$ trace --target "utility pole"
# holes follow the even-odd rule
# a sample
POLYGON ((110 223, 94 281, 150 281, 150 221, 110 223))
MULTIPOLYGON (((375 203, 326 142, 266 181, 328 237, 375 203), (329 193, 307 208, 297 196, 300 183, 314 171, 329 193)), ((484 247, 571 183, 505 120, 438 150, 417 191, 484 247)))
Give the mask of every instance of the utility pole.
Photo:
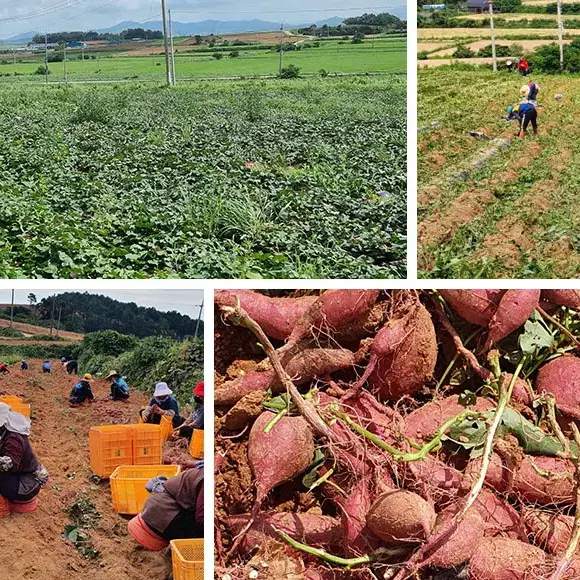
POLYGON ((279 66, 279 73, 281 76, 283 65, 283 42, 284 34, 283 23, 282 21, 280 28, 281 33, 280 40, 280 45, 279 66))
POLYGON ((11 292, 11 306, 10 323, 10 327, 14 326, 13 325, 14 309, 14 296, 15 292, 13 289, 11 292))
POLYGON ((67 55, 66 51, 67 45, 65 40, 64 47, 64 58, 63 62, 64 68, 64 76, 65 84, 69 83, 68 82, 67 63, 67 55))
POLYGON ((54 322, 54 318, 56 299, 56 295, 53 295, 52 300, 51 318, 50 327, 50 336, 52 336, 53 332, 54 322))
POLYGON ((17 73, 16 56, 16 50, 17 49, 13 48, 13 56, 14 70, 15 74, 17 73))
POLYGON ((561 0, 558 0, 557 5, 558 30, 559 45, 560 61, 560 67, 562 71, 564 68, 564 49, 563 40, 564 26, 563 22, 561 0))
POLYGON ((45 83, 48 84, 48 76, 49 72, 48 65, 48 48, 47 33, 45 30, 45 83))
POLYGON ((199 336, 198 335, 198 331, 204 306, 204 301, 202 298, 202 303, 200 307, 198 316, 196 324, 195 333, 195 337, 199 336))
POLYGON ((164 43, 165 54, 166 72, 166 82, 168 86, 172 86, 172 79, 170 61, 169 54, 168 31, 167 21, 166 6, 165 0, 161 0, 162 16, 163 27, 164 43))
POLYGON ((62 303, 59 307, 58 321, 57 326, 56 336, 59 336, 59 333, 61 321, 62 307, 62 303))
POLYGON ((489 11, 490 21, 491 41, 492 51, 493 67, 493 71, 496 72, 498 71, 497 64, 496 50, 495 39, 495 34, 493 16, 493 0, 489 0, 489 11))
POLYGON ((172 83, 175 87, 176 84, 175 63, 175 56, 173 36, 172 23, 171 15, 171 11, 169 8, 168 12, 169 22, 170 50, 171 56, 171 63, 172 83))

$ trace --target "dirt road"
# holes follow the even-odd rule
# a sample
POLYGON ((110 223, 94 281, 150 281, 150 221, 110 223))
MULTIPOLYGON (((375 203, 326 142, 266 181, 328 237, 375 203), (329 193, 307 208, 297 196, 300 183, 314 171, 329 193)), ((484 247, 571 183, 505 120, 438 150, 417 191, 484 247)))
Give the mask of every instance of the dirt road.
MULTIPOLYGON (((58 580, 65 578, 79 580, 165 580, 171 569, 171 558, 167 551, 156 553, 139 548, 127 532, 127 519, 113 512, 108 482, 95 486, 87 480, 91 473, 89 462, 88 431, 91 426, 112 423, 135 423, 138 410, 147 400, 142 394, 133 392, 129 402, 98 402, 86 407, 72 409, 68 407, 67 398, 76 377, 68 376, 57 363, 51 374, 41 373, 41 360, 32 360, 30 371, 22 372, 14 367, 11 373, 0 378, 0 391, 20 396, 32 406, 32 425, 31 442, 40 460, 50 472, 50 482, 40 493, 38 510, 30 514, 16 514, 0 520, 0 577, 15 580, 29 579, 58 580), (92 545, 102 554, 98 560, 88 560, 81 556, 73 546, 60 538, 64 528, 71 521, 63 509, 83 494, 92 499, 102 517, 91 532, 92 545)), ((97 399, 102 399, 108 392, 107 382, 98 379, 92 388, 97 399)))

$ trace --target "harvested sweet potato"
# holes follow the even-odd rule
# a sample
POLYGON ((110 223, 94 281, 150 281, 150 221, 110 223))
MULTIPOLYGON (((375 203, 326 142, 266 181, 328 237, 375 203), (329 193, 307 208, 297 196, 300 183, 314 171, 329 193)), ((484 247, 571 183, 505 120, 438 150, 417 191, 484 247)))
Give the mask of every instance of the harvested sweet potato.
POLYGON ((574 310, 580 310, 580 290, 574 289, 569 289, 565 290, 542 290, 541 295, 542 299, 553 304, 570 308, 574 310))
POLYGON ((452 290, 439 290, 440 294, 451 306, 454 311, 467 321, 477 325, 487 327, 491 320, 499 304, 501 297, 505 290, 486 289, 452 290))
POLYGON ((383 494, 374 502, 369 511, 367 518, 367 524, 370 530, 378 537, 388 543, 394 544, 403 543, 416 543, 424 541, 428 538, 435 523, 436 516, 433 507, 419 495, 405 490, 396 489, 383 494))
POLYGON ((535 388, 537 393, 545 391, 555 396, 557 405, 559 410, 565 413, 569 410, 573 416, 580 410, 580 358, 570 355, 564 355, 542 366, 539 371, 535 384, 535 388))
POLYGON ((566 550, 569 544, 572 532, 574 518, 562 514, 549 512, 538 509, 528 509, 524 510, 523 517, 530 541, 537 546, 549 553, 556 554, 560 553, 566 550))

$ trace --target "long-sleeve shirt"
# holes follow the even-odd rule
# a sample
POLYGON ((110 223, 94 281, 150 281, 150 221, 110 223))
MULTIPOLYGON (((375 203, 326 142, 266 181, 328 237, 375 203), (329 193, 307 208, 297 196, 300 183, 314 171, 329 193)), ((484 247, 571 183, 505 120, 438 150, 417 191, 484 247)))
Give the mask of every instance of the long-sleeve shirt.
POLYGON ((80 403, 88 399, 94 400, 94 396, 90 384, 86 381, 81 380, 74 386, 70 394, 70 398, 75 400, 80 403))
POLYGON ((126 382, 123 377, 119 377, 114 381, 113 386, 119 389, 123 392, 127 394, 129 393, 129 388, 126 382))
POLYGON ((0 456, 9 457, 12 461, 12 467, 7 471, 17 473, 24 473, 31 474, 35 472, 40 465, 31 447, 28 437, 16 433, 8 432, 0 441, 0 456))
POLYGON ((152 397, 148 405, 142 412, 142 417, 145 422, 149 422, 152 415, 152 406, 157 405, 163 412, 162 414, 167 416, 174 417, 179 417, 179 408, 177 400, 171 396, 164 401, 160 401, 154 397, 152 397))

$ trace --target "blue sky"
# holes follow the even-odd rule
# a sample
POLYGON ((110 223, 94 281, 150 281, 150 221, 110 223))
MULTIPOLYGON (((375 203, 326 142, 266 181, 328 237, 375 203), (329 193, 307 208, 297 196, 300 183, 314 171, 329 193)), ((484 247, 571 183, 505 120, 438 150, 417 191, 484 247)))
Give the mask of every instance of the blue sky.
MULTIPOLYGON (((160 0, 18 0, 0 0, 0 38, 6 38, 23 32, 36 31, 84 30, 106 28, 125 20, 142 21, 149 19, 159 20, 160 14, 160 0)), ((363 12, 375 12, 387 11, 403 17, 406 0, 388 0, 381 2, 374 0, 341 0, 333 2, 329 0, 316 5, 308 0, 296 0, 290 4, 282 0, 253 0, 249 2, 239 2, 232 0, 167 0, 167 6, 171 9, 176 21, 189 22, 209 19, 224 20, 242 20, 255 18, 271 21, 282 20, 293 23, 312 22, 335 16, 345 17, 358 15, 363 12)))
MULTIPOLYGON (((197 318, 203 297, 203 290, 198 290, 78 290, 82 292, 87 292, 93 294, 101 294, 122 302, 135 302, 138 306, 153 307, 161 311, 176 311, 188 315, 193 318, 197 318)), ((28 304, 27 296, 30 292, 34 293, 39 301, 43 298, 53 294, 59 294, 66 291, 42 290, 15 290, 15 304, 28 304)), ((1 289, 0 294, 0 303, 7 304, 11 302, 11 290, 1 289)))

